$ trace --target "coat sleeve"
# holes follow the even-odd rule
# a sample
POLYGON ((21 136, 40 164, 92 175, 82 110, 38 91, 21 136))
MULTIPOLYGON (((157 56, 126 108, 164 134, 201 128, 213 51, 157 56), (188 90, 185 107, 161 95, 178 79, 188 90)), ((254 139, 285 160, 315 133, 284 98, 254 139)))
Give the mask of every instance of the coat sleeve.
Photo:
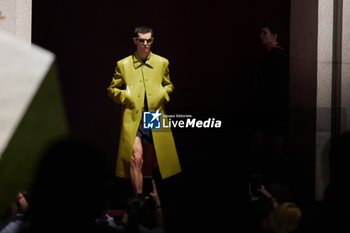
POLYGON ((120 104, 124 104, 125 102, 125 83, 123 78, 122 77, 118 63, 115 69, 115 72, 113 76, 112 81, 110 85, 107 89, 108 93, 108 96, 115 102, 120 104))
POLYGON ((174 87, 170 80, 169 72, 169 68, 168 67, 169 63, 167 60, 166 65, 165 71, 162 84, 165 91, 165 99, 168 103, 170 100, 169 95, 173 92, 174 88, 174 87))

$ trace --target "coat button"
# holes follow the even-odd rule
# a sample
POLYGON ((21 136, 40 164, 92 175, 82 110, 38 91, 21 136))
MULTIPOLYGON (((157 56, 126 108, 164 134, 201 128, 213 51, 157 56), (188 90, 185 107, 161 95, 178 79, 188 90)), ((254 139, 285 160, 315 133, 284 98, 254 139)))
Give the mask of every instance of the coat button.
POLYGON ((136 112, 137 113, 140 111, 137 109, 136 112))
POLYGON ((142 83, 142 80, 139 80, 140 83, 142 83))
POLYGON ((139 99, 140 98, 140 94, 138 94, 139 99))

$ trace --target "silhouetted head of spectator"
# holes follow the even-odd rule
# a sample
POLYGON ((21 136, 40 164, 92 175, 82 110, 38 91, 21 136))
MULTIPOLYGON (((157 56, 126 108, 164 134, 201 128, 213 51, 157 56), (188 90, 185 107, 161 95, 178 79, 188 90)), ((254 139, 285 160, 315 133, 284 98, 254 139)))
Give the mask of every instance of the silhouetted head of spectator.
POLYGON ((135 194, 127 200, 127 206, 126 211, 128 215, 127 232, 138 232, 140 224, 142 224, 143 219, 145 212, 145 199, 143 195, 139 194, 135 194))
POLYGON ((105 159, 104 155, 100 149, 87 142, 80 140, 68 138, 60 140, 49 146, 43 155, 41 161, 38 166, 36 179, 34 180, 30 205, 29 219, 34 230, 46 226, 50 226, 55 229, 81 227, 93 223, 94 219, 100 217, 105 207, 104 202, 106 196, 107 178, 105 159))
POLYGON ((263 221, 262 228, 267 231, 271 232, 280 233, 287 233, 296 231, 299 227, 302 212, 294 203, 288 202, 281 204, 271 212, 269 216, 263 221))

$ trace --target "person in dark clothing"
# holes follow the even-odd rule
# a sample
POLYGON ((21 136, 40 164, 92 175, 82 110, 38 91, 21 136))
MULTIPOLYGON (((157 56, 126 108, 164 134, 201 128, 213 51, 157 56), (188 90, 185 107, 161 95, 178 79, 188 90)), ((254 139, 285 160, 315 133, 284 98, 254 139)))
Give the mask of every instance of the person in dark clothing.
POLYGON ((255 81, 256 87, 256 115, 253 145, 254 150, 253 154, 257 164, 262 165, 264 168, 259 167, 258 172, 264 173, 263 169, 273 172, 269 167, 279 167, 273 164, 279 160, 283 151, 287 129, 288 117, 289 89, 289 63, 287 54, 279 44, 279 40, 282 33, 282 28, 278 22, 265 22, 261 28, 260 37, 262 45, 265 46, 267 51, 262 62, 255 81))
POLYGON ((283 135, 284 131, 286 130, 289 89, 288 85, 289 81, 288 76, 289 76, 288 59, 287 55, 279 44, 278 39, 281 34, 281 27, 275 22, 267 22, 262 27, 260 35, 261 41, 264 46, 266 46, 267 52, 262 62, 256 82, 257 98, 257 107, 262 111, 263 117, 258 126, 261 130, 269 132, 270 134, 279 135, 283 135))

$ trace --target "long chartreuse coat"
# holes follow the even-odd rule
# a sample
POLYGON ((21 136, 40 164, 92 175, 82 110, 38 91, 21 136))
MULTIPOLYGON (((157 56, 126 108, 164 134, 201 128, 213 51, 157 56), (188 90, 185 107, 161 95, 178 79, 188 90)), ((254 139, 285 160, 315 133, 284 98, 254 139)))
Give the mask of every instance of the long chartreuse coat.
MULTIPOLYGON (((117 177, 130 178, 130 163, 132 156, 133 146, 142 115, 142 110, 144 106, 144 102, 145 94, 147 97, 148 111, 159 111, 162 115, 165 114, 164 107, 164 101, 169 102, 169 94, 173 91, 174 87, 170 80, 168 67, 169 63, 167 59, 152 53, 150 53, 144 64, 136 52, 134 54, 123 59, 117 62, 114 75, 110 86, 107 88, 109 96, 117 103, 122 104, 121 113, 121 128, 116 167, 115 174, 117 177)), ((162 128, 160 129, 152 129, 153 142, 161 175, 163 179, 181 172, 181 169, 172 133, 170 128, 162 128)), ((168 125, 167 119, 165 118, 166 124, 168 125)))

